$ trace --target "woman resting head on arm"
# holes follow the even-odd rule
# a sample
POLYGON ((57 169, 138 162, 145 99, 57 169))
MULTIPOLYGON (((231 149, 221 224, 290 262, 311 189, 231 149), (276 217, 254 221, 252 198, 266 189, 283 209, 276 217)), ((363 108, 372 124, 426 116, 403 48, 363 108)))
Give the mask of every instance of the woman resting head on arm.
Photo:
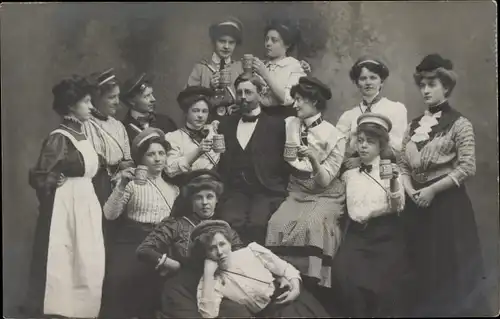
POLYGON ((251 243, 246 247, 233 252, 229 239, 230 225, 220 220, 213 220, 200 223, 193 231, 191 235, 192 244, 190 254, 196 264, 203 264, 203 275, 198 287, 198 310, 203 317, 210 318, 219 316, 219 307, 223 297, 245 306, 255 317, 268 316, 282 317, 287 316, 296 317, 305 315, 318 316, 314 313, 305 313, 310 309, 322 309, 318 302, 308 295, 308 300, 297 299, 301 293, 300 288, 300 273, 293 266, 276 256, 272 252, 256 243, 251 243), (274 281, 274 276, 286 278, 290 284, 288 288, 280 289, 274 281))

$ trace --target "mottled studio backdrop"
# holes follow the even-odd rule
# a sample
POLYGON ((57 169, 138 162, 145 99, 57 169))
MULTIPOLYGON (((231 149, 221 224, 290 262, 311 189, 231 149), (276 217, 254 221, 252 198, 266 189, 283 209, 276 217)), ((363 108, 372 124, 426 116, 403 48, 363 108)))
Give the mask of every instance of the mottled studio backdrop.
POLYGON ((121 80, 137 72, 145 71, 153 76, 159 112, 169 113, 180 125, 182 115, 175 102, 175 97, 185 83, 194 63, 200 58, 211 53, 208 31, 208 24, 227 15, 234 15, 244 22, 244 44, 235 52, 238 57, 247 52, 263 56, 263 26, 266 19, 279 16, 295 19, 300 23, 304 40, 295 54, 311 63, 314 75, 331 85, 334 95, 325 117, 335 124, 341 113, 359 101, 356 89, 347 76, 349 68, 362 53, 373 53, 386 61, 391 72, 384 89, 385 96, 406 104, 410 119, 426 109, 411 78, 414 68, 424 55, 437 52, 452 60, 459 76, 458 84, 451 99, 452 104, 473 122, 477 144, 477 174, 467 185, 475 207, 488 271, 492 305, 498 310, 499 294, 498 174, 496 49, 495 40, 496 6, 492 1, 479 2, 431 3, 367 3, 215 3, 93 4, 76 3, 42 4, 3 4, 1 10, 2 197, 4 316, 16 317, 16 308, 24 295, 37 209, 36 193, 28 185, 28 169, 35 164, 43 140, 59 121, 51 106, 52 101, 51 88, 62 77, 74 73, 83 74, 113 66, 121 80))

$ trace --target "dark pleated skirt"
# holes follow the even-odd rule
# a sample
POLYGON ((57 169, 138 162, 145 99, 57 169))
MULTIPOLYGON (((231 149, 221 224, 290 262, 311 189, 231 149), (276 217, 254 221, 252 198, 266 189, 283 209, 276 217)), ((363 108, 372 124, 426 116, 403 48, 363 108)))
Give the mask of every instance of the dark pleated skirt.
MULTIPOLYGON (((482 315, 488 308, 482 289, 485 288, 483 263, 480 243, 473 208, 464 186, 454 187, 436 195, 430 206, 426 208, 420 208, 407 196, 406 201, 406 207, 403 215, 405 221, 406 237, 410 261, 416 272, 416 301, 412 315, 420 316, 467 316, 482 315)), ((418 189, 428 186, 428 184, 419 185, 414 182, 414 187, 418 189)))
POLYGON ((407 292, 412 282, 412 275, 408 261, 403 233, 403 227, 400 217, 396 214, 392 214, 374 218, 368 221, 367 225, 363 225, 350 220, 347 229, 344 239, 333 261, 332 272, 332 288, 336 293, 337 300, 333 301, 339 306, 342 316, 357 317, 402 316, 407 312, 409 300, 407 292))
POLYGON ((146 318, 153 318, 155 313, 160 307, 160 290, 163 279, 151 266, 138 260, 136 254, 136 250, 139 245, 152 230, 154 225, 138 223, 124 218, 116 221, 117 223, 113 236, 109 242, 106 274, 103 286, 102 305, 100 315, 103 318, 129 318, 133 317, 146 318))

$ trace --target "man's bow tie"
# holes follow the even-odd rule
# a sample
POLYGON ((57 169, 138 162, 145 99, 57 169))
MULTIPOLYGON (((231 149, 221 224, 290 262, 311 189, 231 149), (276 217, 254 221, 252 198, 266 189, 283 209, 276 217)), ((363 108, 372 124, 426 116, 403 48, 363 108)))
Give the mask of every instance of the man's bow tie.
POLYGON ((370 173, 372 170, 373 166, 371 165, 367 165, 363 163, 360 164, 359 172, 367 171, 365 172, 370 173))
POLYGON ((245 122, 254 122, 259 118, 260 114, 259 115, 251 116, 242 116, 242 121, 245 122))

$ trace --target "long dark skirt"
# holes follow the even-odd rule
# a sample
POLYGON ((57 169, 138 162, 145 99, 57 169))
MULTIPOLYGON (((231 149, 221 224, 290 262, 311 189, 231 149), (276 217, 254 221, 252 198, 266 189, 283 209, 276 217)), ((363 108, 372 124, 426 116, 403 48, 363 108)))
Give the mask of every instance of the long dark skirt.
MULTIPOLYGON (((464 185, 460 187, 453 187, 435 196, 430 206, 426 208, 420 208, 407 196, 406 201, 404 216, 410 262, 415 267, 417 294, 413 315, 420 316, 468 316, 482 315, 487 307, 486 301, 481 291, 485 285, 482 281, 484 273, 481 249, 473 208, 464 185)), ((418 189, 428 186, 428 184, 420 185, 414 182, 413 186, 418 189)))
POLYGON ((357 317, 385 317, 402 316, 406 314, 409 302, 407 292, 412 279, 407 257, 402 224, 398 215, 393 214, 374 218, 365 225, 350 220, 344 239, 333 261, 332 274, 332 288, 336 293, 336 305, 341 306, 340 312, 342 316, 357 317))
POLYGON ((138 223, 124 218, 119 221, 108 247, 107 270, 103 286, 102 305, 100 315, 103 318, 129 318, 133 317, 146 318, 153 318, 155 313, 160 307, 160 291, 162 279, 154 269, 149 265, 138 260, 136 254, 136 250, 139 245, 152 230, 155 225, 144 224, 138 223))
MULTIPOLYGON (((329 317, 329 315, 318 301, 307 290, 302 289, 300 296, 294 302, 284 305, 277 305, 273 303, 257 314, 252 314, 246 307, 228 299, 224 298, 220 305, 218 318, 276 318, 293 317, 308 318, 329 317)), ((162 297, 162 307, 161 312, 163 318, 202 318, 198 311, 197 304, 197 288, 201 275, 188 269, 183 269, 173 277, 165 282, 162 297)))
POLYGON ((29 283, 26 298, 20 308, 21 314, 31 317, 39 318, 43 317, 43 308, 45 291, 48 249, 54 197, 54 192, 49 196, 43 197, 39 197, 40 202, 39 211, 33 243, 32 250, 32 254, 30 266, 29 283))

